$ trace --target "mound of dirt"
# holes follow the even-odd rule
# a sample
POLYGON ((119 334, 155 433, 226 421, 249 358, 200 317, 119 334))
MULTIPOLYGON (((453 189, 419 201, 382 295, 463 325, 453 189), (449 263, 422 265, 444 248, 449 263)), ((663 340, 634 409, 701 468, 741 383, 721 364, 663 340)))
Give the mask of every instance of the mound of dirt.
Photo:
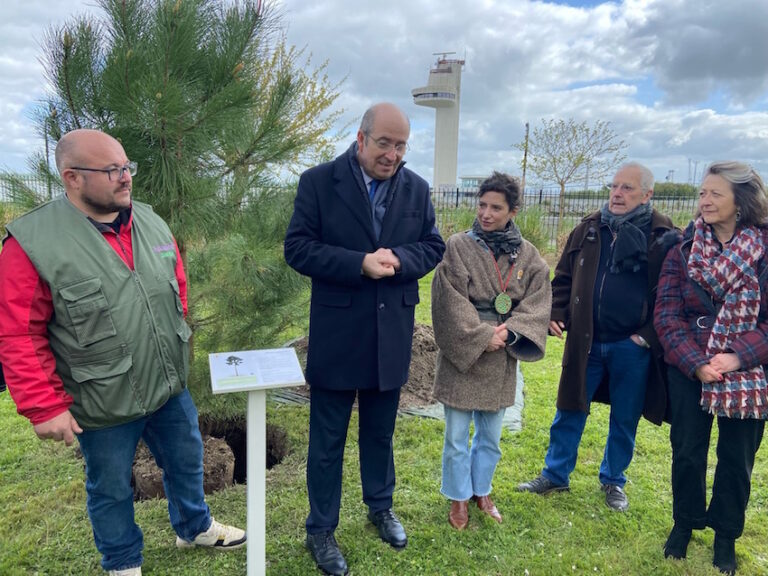
MULTIPOLYGON (((437 349, 432 328, 426 325, 416 324, 414 328, 412 347, 412 356, 408 381, 401 391, 400 404, 401 409, 422 407, 434 403, 432 393, 437 353, 437 349)), ((306 368, 306 360, 308 339, 305 337, 290 343, 296 350, 302 368, 306 368)), ((308 385, 291 389, 292 392, 308 397, 309 391, 308 385)))
MULTIPOLYGON (((204 493, 209 494, 233 485, 233 476, 235 461, 233 453, 225 440, 208 436, 204 441, 204 493)), ((140 500, 165 497, 162 479, 162 473, 146 445, 142 441, 138 447, 135 455, 133 468, 134 500, 140 500)))
MULTIPOLYGON (((204 437, 204 491, 208 494, 232 485, 233 481, 239 483, 246 482, 246 425, 243 421, 218 423, 207 421, 200 426, 204 437)), ((418 408, 434 403, 432 392, 437 352, 433 331, 430 326, 417 324, 414 329, 411 362, 408 381, 401 391, 400 409, 418 408)), ((142 442, 137 451, 134 462, 133 477, 135 499, 162 498, 164 494, 161 472, 148 449, 142 442)), ((267 468, 281 462, 288 450, 288 442, 285 430, 267 423, 267 468)), ((305 369, 308 342, 306 336, 290 344, 295 348, 301 364, 305 369)), ((290 388, 296 393, 309 398, 309 386, 290 388)))

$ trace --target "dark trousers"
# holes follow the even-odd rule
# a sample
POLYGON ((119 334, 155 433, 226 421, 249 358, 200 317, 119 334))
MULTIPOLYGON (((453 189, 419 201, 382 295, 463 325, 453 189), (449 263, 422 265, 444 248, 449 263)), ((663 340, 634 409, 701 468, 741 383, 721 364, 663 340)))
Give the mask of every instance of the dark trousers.
POLYGON ((719 434, 717 446, 717 462, 711 500, 708 510, 706 504, 706 469, 711 430, 714 416, 703 411, 700 406, 701 382, 687 378, 676 368, 670 367, 668 373, 671 427, 670 438, 673 453, 672 466, 673 516, 676 525, 682 528, 699 529, 710 526, 719 534, 727 538, 737 538, 742 534, 751 486, 751 475, 756 454, 763 436, 764 420, 717 417, 719 434))
POLYGON ((392 439, 401 389, 384 392, 376 390, 365 390, 335 391, 311 387, 309 438, 307 470, 307 482, 310 510, 306 523, 307 533, 317 533, 335 529, 338 525, 341 496, 343 456, 350 417, 356 394, 358 399, 360 471, 364 503, 374 512, 391 508, 395 481, 395 475, 392 439))

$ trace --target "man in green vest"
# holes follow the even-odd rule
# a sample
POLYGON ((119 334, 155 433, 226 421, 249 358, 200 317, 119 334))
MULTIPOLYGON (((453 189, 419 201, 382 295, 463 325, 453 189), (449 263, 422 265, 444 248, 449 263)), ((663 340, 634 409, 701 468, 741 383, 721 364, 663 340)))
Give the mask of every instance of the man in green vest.
POLYGON ((245 545, 245 531, 214 521, 203 495, 203 449, 195 405, 187 389, 190 330, 184 319, 186 312, 186 278, 176 242, 165 222, 147 205, 131 200, 132 178, 137 168, 115 138, 95 130, 76 130, 63 135, 56 148, 56 162, 66 193, 11 222, 0 255, 0 364, 18 412, 30 420, 38 437, 72 444, 76 436, 86 463, 87 507, 103 568, 113 575, 141 575, 143 536, 134 519, 131 471, 138 440, 144 439, 162 470, 170 517, 180 548, 202 546, 225 550, 245 545))

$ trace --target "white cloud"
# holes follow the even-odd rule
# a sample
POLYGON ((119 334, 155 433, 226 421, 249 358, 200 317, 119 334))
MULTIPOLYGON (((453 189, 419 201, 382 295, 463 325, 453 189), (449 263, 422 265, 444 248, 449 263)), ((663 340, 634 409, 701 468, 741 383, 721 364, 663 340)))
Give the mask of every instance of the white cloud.
POLYGON ((765 94, 768 88, 768 4, 763 0, 740 0, 732 2, 721 2, 717 0, 703 0, 692 2, 652 0, 647 20, 633 32, 631 42, 633 46, 649 44, 655 47, 648 61, 660 86, 672 103, 690 104, 704 101, 711 92, 721 88, 737 104, 752 103, 765 94))
POLYGON ((43 99, 46 92, 46 84, 43 67, 39 60, 42 54, 41 46, 48 27, 64 21, 82 10, 85 5, 85 1, 26 0, 22 2, 13 0, 4 2, 0 12, 0 168, 25 172, 27 160, 32 153, 42 148, 43 142, 37 134, 31 118, 32 109, 43 99))
MULTIPOLYGON (((386 3, 370 0, 280 0, 289 41, 312 52, 314 64, 328 60, 328 73, 333 82, 347 76, 338 105, 346 110, 342 122, 357 121, 368 104, 381 100, 396 101, 413 119, 409 166, 428 178, 432 176, 434 111, 413 104, 410 89, 425 85, 436 51, 455 51, 457 59, 467 57, 462 79, 459 174, 481 174, 496 169, 518 172, 519 153, 511 146, 522 139, 526 120, 535 126, 541 118, 554 117, 609 121, 630 146, 628 156, 647 163, 661 180, 673 168, 679 180, 685 180, 689 157, 703 162, 729 157, 751 162, 768 177, 768 114, 760 111, 768 101, 768 4, 763 0, 627 0, 583 8, 530 0, 426 0, 386 3)), ((78 10, 79 3, 36 0, 21 7, 3 7, 7 15, 0 22, 0 164, 15 164, 25 156, 12 146, 32 147, 36 140, 24 113, 43 92, 39 42, 48 24, 78 10)), ((349 141, 339 144, 338 151, 345 149, 349 141)))

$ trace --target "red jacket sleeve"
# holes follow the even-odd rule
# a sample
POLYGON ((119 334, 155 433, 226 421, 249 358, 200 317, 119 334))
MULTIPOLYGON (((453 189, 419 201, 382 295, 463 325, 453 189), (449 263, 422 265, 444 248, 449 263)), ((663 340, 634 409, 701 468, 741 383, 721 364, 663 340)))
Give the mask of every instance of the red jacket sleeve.
POLYGON ((183 306, 184 316, 186 317, 188 311, 187 296, 187 282, 184 267, 178 246, 174 238, 174 242, 176 250, 177 262, 176 260, 175 274, 179 287, 179 293, 183 306))
POLYGON ((56 363, 48 342, 47 325, 53 313, 53 308, 50 289, 40 278, 34 266, 15 239, 9 237, 0 253, 0 359, 8 389, 17 407, 18 413, 28 418, 35 425, 51 419, 67 410, 73 399, 65 392, 62 381, 55 372, 56 363))

